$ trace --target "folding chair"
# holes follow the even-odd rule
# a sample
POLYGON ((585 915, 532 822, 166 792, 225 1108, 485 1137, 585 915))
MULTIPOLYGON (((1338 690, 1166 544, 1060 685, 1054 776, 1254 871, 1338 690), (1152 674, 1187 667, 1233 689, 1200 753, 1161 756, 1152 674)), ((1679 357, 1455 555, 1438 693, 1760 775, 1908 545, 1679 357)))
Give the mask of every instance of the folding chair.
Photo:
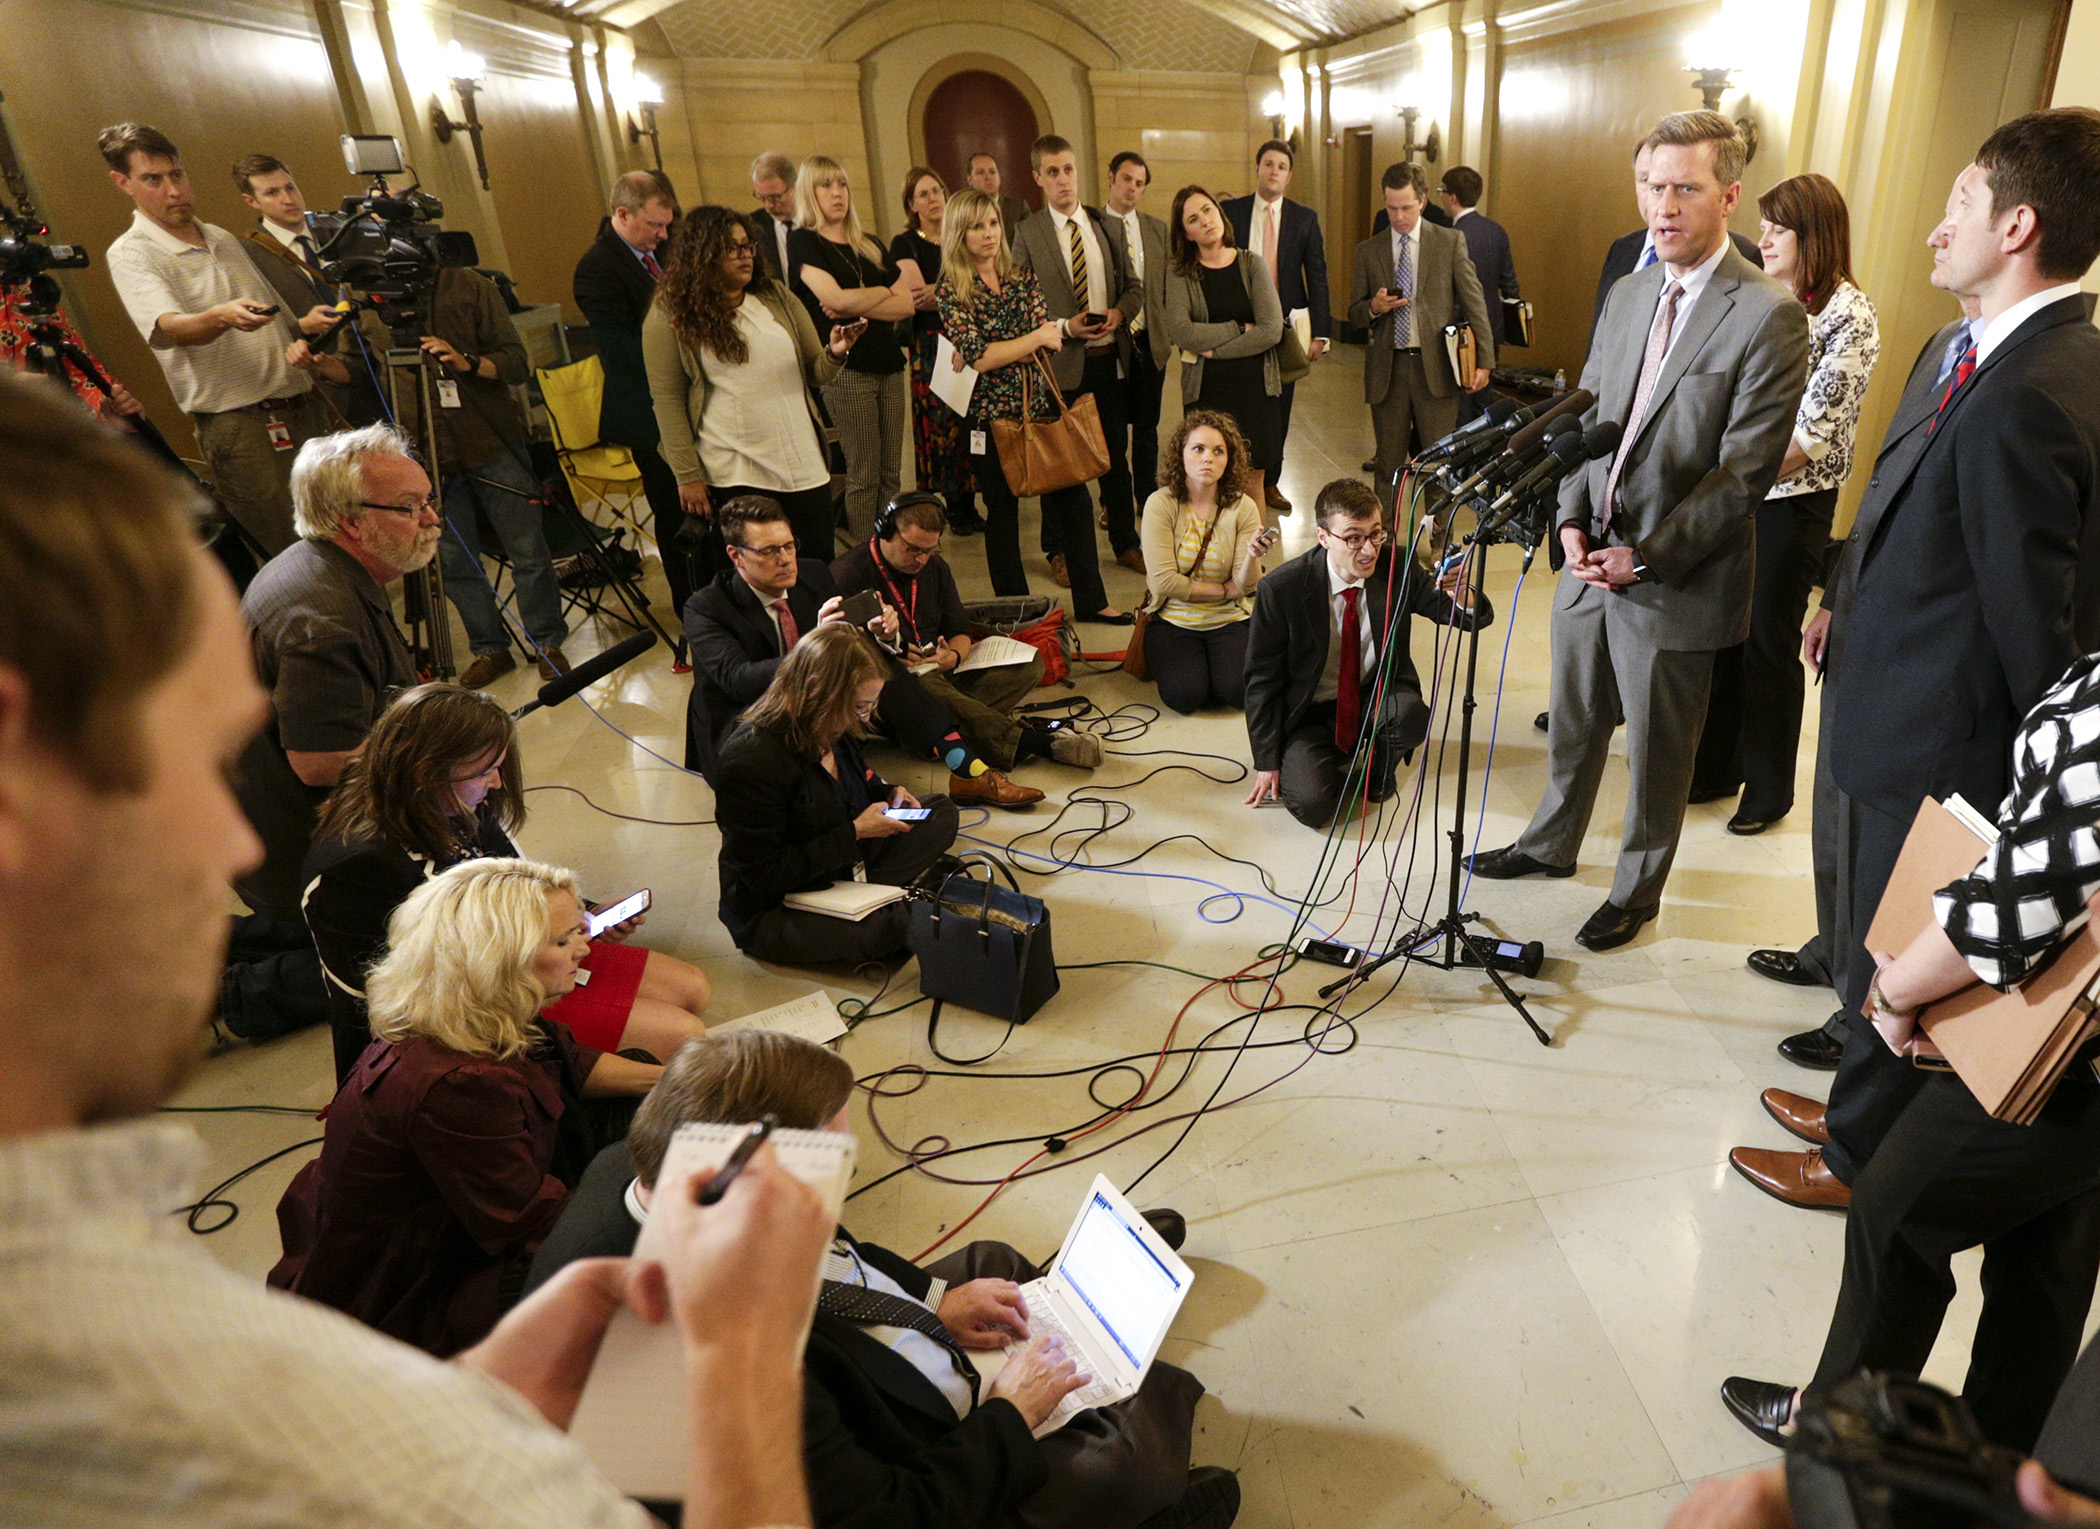
POLYGON ((598 519, 594 511, 600 509, 616 523, 627 525, 646 546, 656 545, 637 506, 646 506, 640 472, 629 449, 600 441, 599 423, 604 384, 601 360, 593 356, 567 366, 536 370, 536 378, 552 430, 555 451, 576 503, 586 518, 598 519))

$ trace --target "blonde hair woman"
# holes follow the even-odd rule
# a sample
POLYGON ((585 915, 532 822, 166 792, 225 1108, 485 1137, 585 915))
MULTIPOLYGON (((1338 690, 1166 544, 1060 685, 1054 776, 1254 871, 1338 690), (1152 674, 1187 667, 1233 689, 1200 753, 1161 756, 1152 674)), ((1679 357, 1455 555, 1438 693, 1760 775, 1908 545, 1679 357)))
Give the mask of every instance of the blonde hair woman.
POLYGON ((295 1177, 278 1208, 285 1253, 269 1283, 308 1296, 443 1358, 481 1339, 521 1287, 532 1253, 558 1216, 600 1133, 561 1128, 567 1108, 579 1098, 644 1095, 662 1069, 581 1046, 563 1025, 542 1022, 539 1011, 572 988, 589 946, 574 880, 567 871, 516 859, 478 859, 454 867, 416 888, 391 916, 388 953, 367 976, 366 997, 374 1041, 330 1105, 322 1153, 295 1177), (574 1166, 557 1173, 557 1132, 574 1166))
POLYGON ((911 333, 910 374, 916 488, 942 496, 951 529, 962 535, 978 534, 984 528, 976 508, 976 492, 959 415, 937 401, 931 387, 940 331, 937 303, 948 192, 939 174, 924 165, 911 167, 904 179, 901 199, 906 225, 891 243, 889 254, 913 292, 914 304, 911 333))
POLYGON ((899 490, 908 398, 904 352, 897 321, 910 319, 915 309, 910 283, 860 224, 846 171, 829 156, 813 155, 802 161, 795 188, 798 226, 788 234, 789 281, 819 333, 828 333, 831 323, 846 324, 852 345, 843 371, 823 386, 823 395, 847 461, 847 519, 856 542, 871 536, 877 510, 899 490))

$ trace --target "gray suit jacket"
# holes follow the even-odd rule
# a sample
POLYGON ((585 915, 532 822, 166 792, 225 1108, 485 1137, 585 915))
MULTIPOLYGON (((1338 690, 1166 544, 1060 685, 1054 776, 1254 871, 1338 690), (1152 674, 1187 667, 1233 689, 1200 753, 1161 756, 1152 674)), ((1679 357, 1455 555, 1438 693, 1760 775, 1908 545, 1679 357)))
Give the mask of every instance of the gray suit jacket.
POLYGON ((1229 321, 1210 322, 1200 277, 1182 276, 1170 270, 1163 273, 1165 330, 1168 341, 1185 353, 1180 396, 1190 403, 1201 396, 1204 368, 1203 352, 1208 351, 1221 360, 1263 355, 1265 392, 1270 396, 1280 396, 1282 388, 1277 348, 1283 334, 1284 316, 1277 290, 1264 261, 1242 249, 1235 253, 1239 271, 1246 286, 1255 315, 1253 327, 1241 332, 1229 321))
MULTIPOLYGON (((1084 311, 1083 295, 1073 292, 1067 259, 1052 212, 1047 207, 1028 216, 1014 231, 1012 250, 1017 264, 1036 274, 1051 319, 1067 320, 1084 311)), ((1110 305, 1124 316, 1114 335, 1119 364, 1127 368, 1131 347, 1128 322, 1144 310, 1145 293, 1131 271, 1121 225, 1107 221, 1091 208, 1082 207, 1079 215, 1088 219, 1099 245, 1110 253, 1110 269, 1103 274, 1110 305)), ((1085 343, 1071 337, 1054 356, 1053 372, 1060 388, 1068 391, 1081 385, 1085 367, 1085 343)))
MULTIPOLYGON (((1752 266, 1730 246, 1698 299, 1682 317, 1635 438, 1626 446, 1614 517, 1606 543, 1631 546, 1648 571, 1640 581, 1616 592, 1600 590, 1565 572, 1557 597, 1564 606, 1586 598, 1607 600, 1611 629, 1659 650, 1711 651, 1745 640, 1750 626, 1757 507, 1776 480, 1807 378, 1809 324, 1806 311, 1786 287, 1752 266)), ((1668 267, 1659 262, 1613 286, 1580 382, 1598 398, 1583 423, 1628 418, 1668 267)), ((1593 541, 1612 461, 1610 455, 1571 475, 1562 488, 1558 524, 1579 524, 1593 541)))
MULTIPOLYGON (((1495 341, 1482 287, 1462 235, 1454 229, 1439 227, 1424 220, 1420 227, 1420 270, 1415 273, 1414 330, 1432 395, 1442 399, 1460 390, 1460 382, 1453 374, 1442 334, 1446 325, 1462 321, 1474 331, 1479 366, 1495 365, 1495 341)), ((1370 331, 1364 369, 1365 398, 1368 404, 1382 403, 1390 387, 1393 353, 1393 327, 1399 310, 1374 318, 1370 305, 1373 294, 1394 285, 1394 266, 1391 233, 1382 231, 1363 241, 1356 249, 1349 307, 1349 323, 1370 331)))
MULTIPOLYGON (((1169 250, 1168 232, 1164 220, 1140 210, 1136 214, 1143 242, 1144 267, 1142 281, 1145 328, 1142 338, 1148 345, 1153 364, 1164 371, 1171 351, 1171 342, 1166 335, 1164 289, 1168 272, 1169 250)), ((1119 220, 1103 216, 1118 235, 1128 237, 1119 220)))

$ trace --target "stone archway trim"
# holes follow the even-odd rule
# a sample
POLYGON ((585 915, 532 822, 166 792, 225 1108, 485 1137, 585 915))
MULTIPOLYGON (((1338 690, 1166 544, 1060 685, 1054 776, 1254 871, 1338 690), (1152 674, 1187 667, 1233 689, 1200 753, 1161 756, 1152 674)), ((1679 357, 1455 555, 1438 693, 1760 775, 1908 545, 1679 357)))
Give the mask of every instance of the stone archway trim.
POLYGON ((995 55, 980 53, 958 53, 947 56, 929 68, 914 88, 908 110, 907 127, 913 164, 925 164, 927 160, 924 119, 926 106, 934 91, 947 80, 960 73, 982 71, 998 76, 1016 87, 1035 113, 1039 134, 1047 135, 1058 131, 1053 114, 1044 96, 1031 78, 1011 62, 995 55))

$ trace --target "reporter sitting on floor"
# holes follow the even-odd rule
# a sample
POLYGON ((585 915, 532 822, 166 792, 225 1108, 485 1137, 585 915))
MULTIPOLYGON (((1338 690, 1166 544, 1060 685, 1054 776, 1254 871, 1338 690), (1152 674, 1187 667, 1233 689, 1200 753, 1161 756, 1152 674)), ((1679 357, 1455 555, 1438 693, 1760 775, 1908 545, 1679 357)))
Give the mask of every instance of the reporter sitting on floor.
POLYGON ((458 865, 416 888, 390 918, 388 954, 367 976, 367 998, 375 1040, 329 1106, 322 1153, 293 1179, 277 1209, 284 1251, 268 1282, 336 1308, 441 1358, 481 1340, 519 1293, 532 1251, 559 1214, 572 1184, 602 1143, 587 1110, 564 1121, 576 1100, 644 1095, 662 1069, 585 1046, 540 1011, 572 988, 589 946, 572 876, 563 870, 514 859, 484 859, 458 865))
POLYGON ((946 795, 919 799, 879 777, 863 760, 859 742, 884 690, 887 668, 871 642, 851 626, 834 622, 819 626, 780 659, 769 686, 723 745, 715 776, 719 855, 719 916, 740 949, 760 959, 798 965, 883 959, 903 953, 909 942, 909 908, 897 901, 853 921, 784 906, 785 895, 855 878, 898 887, 908 885, 949 850, 958 829, 957 805, 946 795), (908 822, 887 815, 889 807, 928 811, 924 819, 908 822))
POLYGON ((1249 640, 1245 709, 1255 780, 1246 805, 1279 799, 1301 824, 1324 830, 1360 796, 1375 804, 1391 796, 1398 767, 1424 739, 1430 719, 1410 653, 1410 613, 1462 629, 1493 621, 1492 605, 1463 575, 1464 562, 1439 579, 1421 567, 1402 565, 1402 550, 1390 545, 1376 493, 1357 479, 1338 479, 1323 487, 1316 500, 1319 546, 1269 573, 1258 588, 1249 640), (1368 743, 1368 769, 1360 773, 1351 768, 1368 743))
MULTIPOLYGON (((826 563, 796 556, 796 540, 783 509, 767 496, 745 495, 718 507, 717 513, 732 566, 691 598, 683 615, 692 658, 694 687, 689 701, 687 764, 716 784, 716 753, 741 714, 768 688, 782 657, 801 636, 842 617, 842 605, 826 563)), ((884 683, 874 718, 908 753, 941 761, 950 771, 948 796, 976 805, 1018 808, 1043 800, 1043 792, 1011 781, 966 741, 954 713, 898 662, 883 663, 884 683)), ((885 640, 896 641, 897 616, 887 608, 872 626, 885 640)))
POLYGON ((1185 413, 1163 452, 1161 483, 1144 504, 1142 532, 1151 618, 1146 625, 1144 654, 1163 702, 1184 716, 1208 704, 1238 709, 1243 704, 1252 593, 1262 574, 1262 558, 1278 538, 1263 527, 1261 506, 1244 492, 1252 471, 1245 442, 1232 418, 1216 411, 1197 409, 1185 413))
POLYGON ((1043 661, 1039 654, 1024 663, 957 672, 973 646, 968 619, 952 569, 940 551, 948 516, 938 495, 913 491, 897 497, 877 515, 873 537, 831 562, 830 573, 841 597, 873 590, 896 610, 908 659, 933 661, 938 668, 918 676, 920 683, 954 713, 965 742, 1001 771, 1031 756, 1085 768, 1098 767, 1104 753, 1099 739, 1090 733, 1049 729, 1013 719, 1012 711, 1042 683, 1043 661))
MULTIPOLYGON (((1156 1360, 1135 1398, 1085 1412, 1039 1440, 1030 1433, 1085 1378, 1049 1334, 1031 1338, 1021 1286, 1040 1273, 1010 1245, 978 1241, 922 1269, 888 1250, 857 1240, 841 1227, 805 1352, 805 1447, 815 1524, 824 1529, 1226 1529, 1239 1506, 1238 1480, 1220 1469, 1188 1470, 1192 1420, 1202 1386, 1189 1372, 1156 1360), (877 1324, 839 1314, 829 1284, 864 1287, 908 1304, 925 1327, 877 1324), (1001 1348, 1023 1343, 981 1393, 964 1350, 1001 1348)), ((746 1030, 712 1035, 681 1050, 636 1115, 628 1139, 603 1151, 534 1262, 529 1287, 554 1276, 569 1259, 630 1252, 672 1137, 688 1122, 743 1124, 770 1113, 786 1128, 847 1131, 853 1071, 835 1052, 780 1033, 746 1030)), ((1156 1225, 1180 1219, 1165 1211, 1148 1214, 1156 1225)))
MULTIPOLYGON (((304 912, 326 977, 338 1085, 370 1044, 363 991, 365 973, 386 951, 389 916, 418 885, 455 865, 480 857, 520 858, 512 837, 527 815, 515 726, 506 709, 484 693, 452 685, 426 684, 400 693, 382 714, 326 805, 305 868, 304 912)), ((606 1051, 635 1047, 661 1059, 706 1030, 699 1017, 710 1001, 710 981, 701 969, 669 955, 622 943, 646 920, 639 916, 609 928, 594 939, 582 967, 588 978, 550 1007, 546 1018, 566 1024, 581 1043, 606 1051)))

